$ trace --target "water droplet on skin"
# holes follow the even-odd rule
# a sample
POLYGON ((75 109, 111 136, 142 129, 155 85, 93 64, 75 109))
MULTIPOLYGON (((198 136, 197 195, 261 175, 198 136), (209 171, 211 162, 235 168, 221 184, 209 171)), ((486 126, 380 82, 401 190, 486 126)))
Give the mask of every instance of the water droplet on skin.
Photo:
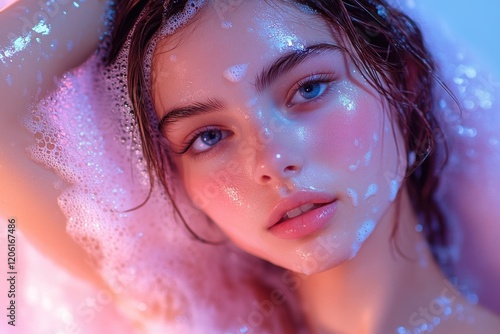
POLYGON ((248 66, 248 64, 239 64, 230 67, 224 71, 223 75, 224 77, 225 78, 231 82, 236 83, 241 81, 244 77, 246 73, 248 66))
POLYGON ((351 111, 355 109, 356 105, 354 101, 347 96, 345 95, 343 95, 339 97, 339 101, 344 108, 348 111, 351 111))
POLYGON ((54 51, 56 50, 58 45, 58 41, 57 40, 53 40, 50 45, 50 48, 54 51))
POLYGON ((260 27, 259 31, 259 35, 267 41, 270 45, 272 47, 280 52, 287 50, 305 50, 304 42, 289 28, 289 26, 269 15, 264 14, 255 18, 256 24, 260 27))
POLYGON ((51 31, 51 26, 45 22, 45 19, 43 19, 36 25, 32 28, 32 30, 40 34, 45 35, 49 35, 51 31))

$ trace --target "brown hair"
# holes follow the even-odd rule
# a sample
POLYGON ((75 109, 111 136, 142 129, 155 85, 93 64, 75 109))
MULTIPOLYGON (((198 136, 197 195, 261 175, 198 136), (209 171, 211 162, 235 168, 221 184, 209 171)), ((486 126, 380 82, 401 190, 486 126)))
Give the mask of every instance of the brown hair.
MULTIPOLYGON (((415 209, 422 221, 428 242, 433 246, 447 246, 447 237, 444 218, 434 195, 439 182, 438 173, 446 159, 439 159, 439 153, 447 152, 444 144, 444 152, 437 152, 435 133, 439 133, 439 126, 433 114, 434 102, 433 86, 436 81, 442 83, 435 77, 435 65, 431 55, 425 46, 421 32, 416 23, 407 16, 382 0, 295 0, 296 3, 307 6, 321 15, 344 39, 343 43, 350 43, 355 53, 349 55, 376 90, 387 98, 395 119, 399 126, 406 140, 406 151, 415 153, 416 161, 408 164, 406 183, 415 209)), ((188 0, 165 1, 135 0, 126 2, 118 9, 110 59, 110 63, 116 57, 131 32, 128 74, 128 89, 143 144, 144 156, 147 161, 152 184, 156 175, 166 188, 165 167, 168 162, 158 139, 158 132, 148 121, 149 84, 145 79, 143 64, 148 44, 155 33, 161 26, 162 21, 182 11, 188 0)))

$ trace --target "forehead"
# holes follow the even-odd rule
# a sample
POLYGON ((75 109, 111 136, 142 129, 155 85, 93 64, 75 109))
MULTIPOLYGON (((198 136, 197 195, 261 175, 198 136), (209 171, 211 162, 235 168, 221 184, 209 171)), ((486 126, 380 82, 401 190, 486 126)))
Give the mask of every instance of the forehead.
POLYGON ((158 43, 153 59, 153 69, 161 74, 159 78, 179 79, 200 78, 208 71, 221 71, 228 67, 240 64, 247 64, 249 70, 292 50, 302 49, 307 45, 318 43, 333 43, 332 30, 319 15, 306 10, 294 4, 283 1, 235 1, 239 5, 227 6, 222 9, 217 7, 218 1, 210 1, 191 22, 174 34, 166 37, 158 43))

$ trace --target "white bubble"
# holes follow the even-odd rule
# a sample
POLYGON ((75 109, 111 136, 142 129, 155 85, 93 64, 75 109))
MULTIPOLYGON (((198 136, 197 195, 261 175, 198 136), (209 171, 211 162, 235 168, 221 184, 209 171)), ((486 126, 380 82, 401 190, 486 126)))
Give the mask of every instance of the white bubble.
POLYGON ((356 171, 359 167, 361 162, 359 159, 356 163, 357 164, 352 164, 349 166, 349 170, 352 172, 356 171))
POLYGON ((354 257, 357 253, 361 247, 362 243, 366 240, 373 231, 375 227, 375 223, 372 219, 367 221, 366 220, 358 230, 356 236, 356 240, 353 245, 352 248, 352 252, 351 257, 354 257))
POLYGON ((248 64, 239 64, 230 67, 224 71, 223 76, 228 80, 234 83, 240 82, 244 77, 246 73, 248 66, 248 64))
POLYGON ((390 183, 390 196, 389 198, 391 202, 394 201, 397 195, 399 188, 399 182, 396 180, 391 180, 390 183))
POLYGON ((369 150, 364 156, 364 160, 365 166, 368 166, 371 160, 372 154, 371 150, 370 152, 369 150))
POLYGON ((365 200, 372 196, 373 196, 377 193, 378 189, 378 188, 377 184, 370 184, 364 196, 365 198, 365 200))
POLYGON ((353 189, 352 188, 348 188, 347 191, 348 196, 352 199, 353 206, 357 207, 359 203, 358 200, 358 196, 357 192, 353 189))
POLYGON ((224 29, 228 29, 232 27, 232 25, 233 27, 232 22, 228 21, 222 21, 221 23, 221 27, 224 29))
POLYGON ((357 241, 360 242, 360 243, 365 241, 372 232, 375 226, 375 222, 373 220, 369 220, 365 222, 364 222, 360 228, 357 232, 357 241))

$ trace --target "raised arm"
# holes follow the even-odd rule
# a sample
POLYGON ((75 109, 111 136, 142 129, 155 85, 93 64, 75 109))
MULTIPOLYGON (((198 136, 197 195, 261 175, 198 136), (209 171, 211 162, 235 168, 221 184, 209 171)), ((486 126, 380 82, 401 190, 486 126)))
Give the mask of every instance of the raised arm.
POLYGON ((15 217, 22 232, 44 252, 48 254, 68 268, 88 277, 92 271, 85 265, 83 252, 65 233, 65 219, 57 204, 57 198, 63 185, 61 180, 51 171, 31 160, 25 149, 34 143, 34 137, 22 126, 22 120, 27 114, 27 107, 55 87, 54 80, 68 70, 84 61, 98 46, 100 35, 104 29, 103 19, 106 3, 100 0, 53 0, 44 5, 45 1, 21 0, 0 13, 0 186, 0 217, 4 219, 15 217))

